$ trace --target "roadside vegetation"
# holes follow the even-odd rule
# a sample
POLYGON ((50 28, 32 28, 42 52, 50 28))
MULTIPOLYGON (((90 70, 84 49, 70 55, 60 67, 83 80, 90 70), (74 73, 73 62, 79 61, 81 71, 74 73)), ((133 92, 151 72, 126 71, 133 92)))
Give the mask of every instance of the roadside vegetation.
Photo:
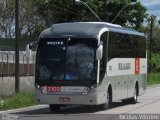
POLYGON ((147 78, 148 85, 159 84, 160 84, 160 54, 158 53, 152 53, 151 62, 148 58, 148 66, 152 67, 149 69, 151 69, 151 73, 148 73, 148 80, 147 78))
POLYGON ((16 94, 6 98, 0 98, 0 111, 11 109, 15 109, 25 107, 31 106, 36 104, 35 101, 34 93, 32 93, 20 92, 16 94))
POLYGON ((148 76, 148 80, 147 81, 148 85, 159 84, 160 84, 160 72, 158 73, 149 73, 148 76))
MULTIPOLYGON (((0 98, 0 111, 12 109, 14 109, 26 107, 36 105, 34 93, 30 92, 28 93, 24 92, 20 92, 16 94, 5 98, 0 98)), ((148 76, 148 85, 159 84, 160 84, 160 72, 156 73, 149 73, 148 76)))

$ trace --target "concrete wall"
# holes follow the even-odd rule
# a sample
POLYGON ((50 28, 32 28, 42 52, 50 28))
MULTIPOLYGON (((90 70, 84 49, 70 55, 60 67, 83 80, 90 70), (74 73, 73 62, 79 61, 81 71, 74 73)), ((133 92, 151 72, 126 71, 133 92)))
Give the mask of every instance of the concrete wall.
MULTIPOLYGON (((15 93, 15 78, 13 77, 0 77, 0 97, 5 96, 7 96, 15 93)), ((35 81, 33 76, 29 76, 25 77, 20 77, 20 91, 33 92, 34 92, 35 88, 34 90, 34 81, 35 81)))

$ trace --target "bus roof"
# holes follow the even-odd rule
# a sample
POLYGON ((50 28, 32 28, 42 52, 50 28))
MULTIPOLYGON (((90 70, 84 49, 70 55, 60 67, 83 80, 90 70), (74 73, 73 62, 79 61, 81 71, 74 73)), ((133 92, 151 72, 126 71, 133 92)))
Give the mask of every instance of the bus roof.
POLYGON ((97 38, 98 35, 101 29, 106 28, 109 30, 107 31, 122 33, 136 35, 140 36, 144 36, 144 34, 132 29, 125 28, 119 25, 103 22, 72 22, 70 23, 65 23, 55 24, 51 26, 51 27, 45 30, 41 33, 40 37, 52 38, 53 37, 76 37, 81 38, 85 37, 92 38, 97 38))

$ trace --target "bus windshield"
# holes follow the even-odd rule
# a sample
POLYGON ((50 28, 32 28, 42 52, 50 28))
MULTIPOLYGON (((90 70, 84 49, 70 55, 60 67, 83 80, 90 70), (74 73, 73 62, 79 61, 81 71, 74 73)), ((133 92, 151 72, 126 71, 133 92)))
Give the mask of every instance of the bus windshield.
POLYGON ((37 67, 38 75, 38 79, 44 81, 49 81, 51 82, 63 80, 67 81, 90 80, 96 80, 96 63, 95 54, 96 46, 93 41, 94 40, 87 39, 73 38, 71 39, 62 39, 64 40, 59 39, 55 39, 41 40, 39 45, 38 52, 38 63, 37 67))

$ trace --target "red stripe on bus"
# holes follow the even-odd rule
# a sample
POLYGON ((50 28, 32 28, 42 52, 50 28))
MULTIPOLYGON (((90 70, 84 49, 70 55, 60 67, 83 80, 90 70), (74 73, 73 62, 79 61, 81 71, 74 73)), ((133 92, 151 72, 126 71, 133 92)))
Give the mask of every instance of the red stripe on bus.
POLYGON ((135 58, 135 74, 139 74, 140 72, 140 59, 139 58, 135 58))

